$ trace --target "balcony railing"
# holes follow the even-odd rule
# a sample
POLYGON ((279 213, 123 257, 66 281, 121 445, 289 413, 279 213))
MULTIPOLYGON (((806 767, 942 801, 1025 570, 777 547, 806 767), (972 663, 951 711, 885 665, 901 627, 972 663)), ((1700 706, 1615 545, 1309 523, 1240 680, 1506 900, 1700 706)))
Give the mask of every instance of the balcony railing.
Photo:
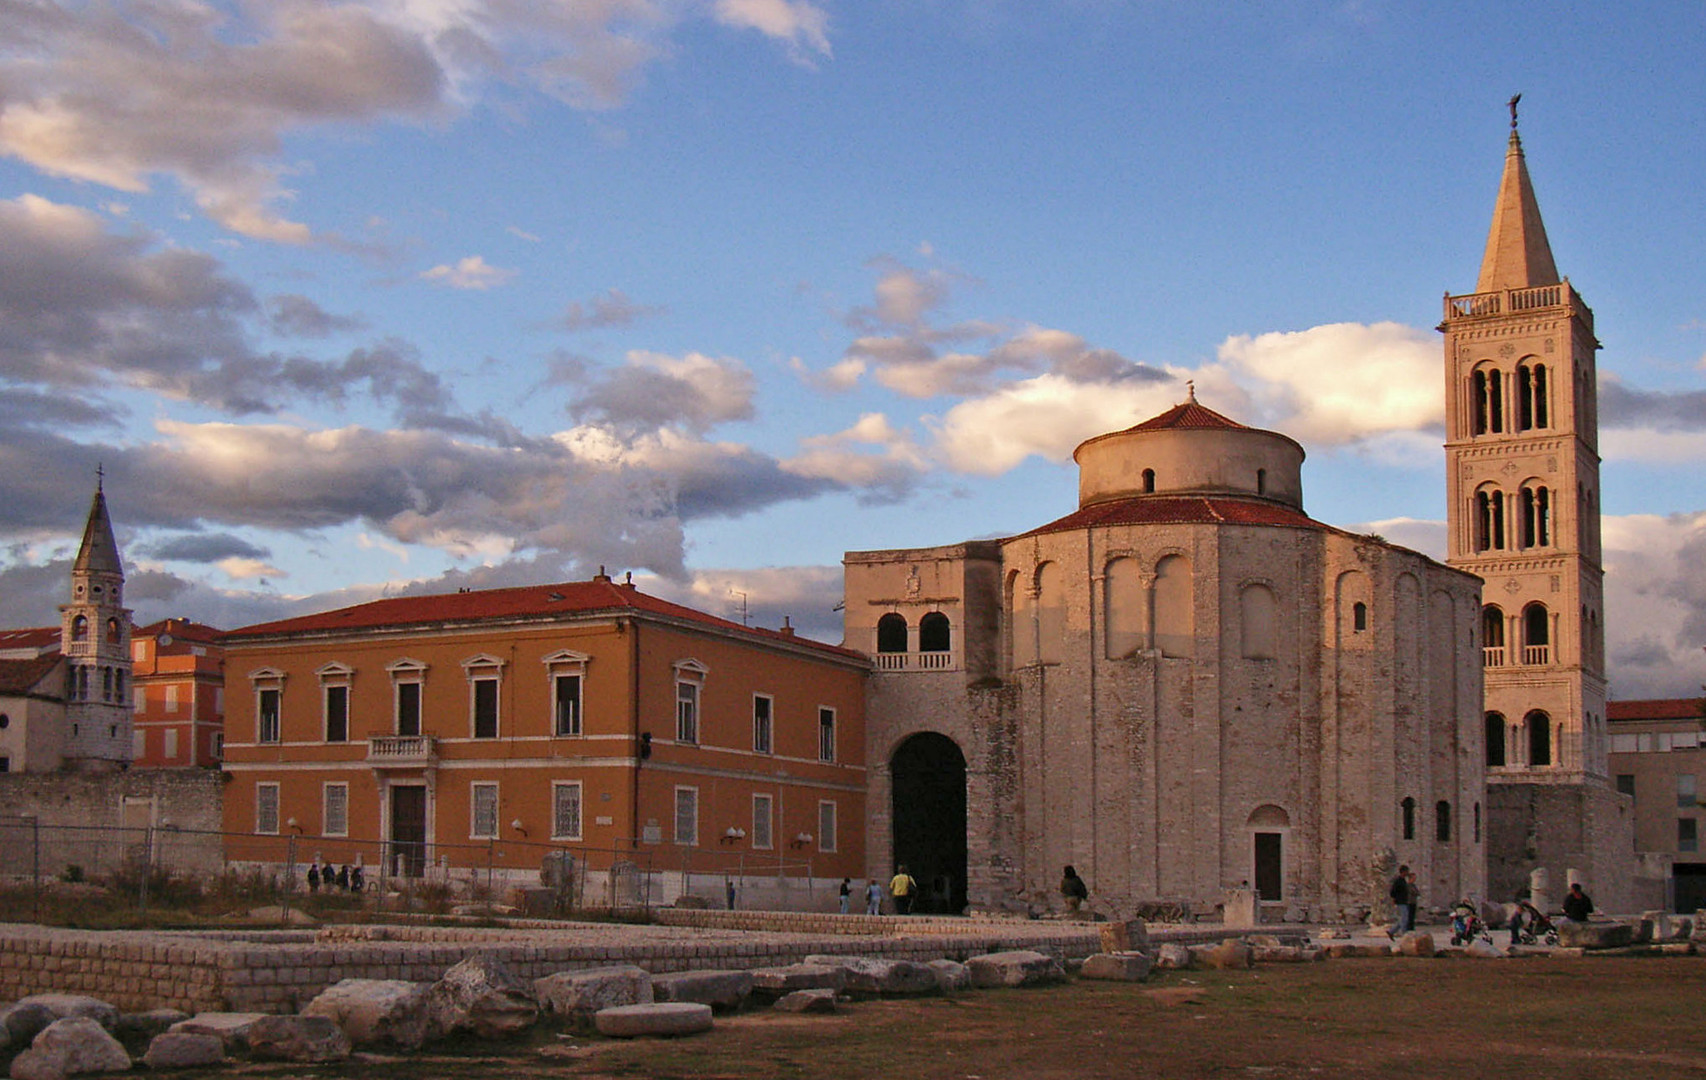
POLYGON ((1484 667, 1505 667, 1505 648, 1501 646, 1489 646, 1483 648, 1483 657, 1484 667))
POLYGON ((876 669, 880 671, 937 671, 954 670, 957 666, 957 655, 951 651, 929 651, 927 652, 895 653, 877 653, 874 658, 876 669))
POLYGON ((431 764, 436 761, 436 738, 429 735, 410 736, 383 736, 370 738, 367 759, 370 764, 376 767, 393 766, 418 766, 431 764))
POLYGON ((1529 288, 1445 297, 1445 315, 1446 319, 1490 316, 1560 306, 1579 299, 1572 286, 1567 282, 1529 288))
POLYGON ((1550 652, 1549 645, 1542 644, 1540 645, 1524 645, 1523 650, 1523 664, 1528 665, 1544 665, 1550 663, 1550 652))

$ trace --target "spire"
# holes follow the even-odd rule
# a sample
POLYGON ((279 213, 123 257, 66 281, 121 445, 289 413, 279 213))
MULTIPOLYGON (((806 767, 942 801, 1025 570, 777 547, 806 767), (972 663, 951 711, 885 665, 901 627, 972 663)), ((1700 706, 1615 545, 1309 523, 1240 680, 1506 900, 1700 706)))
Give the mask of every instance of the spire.
POLYGON ((105 573, 123 576, 123 570, 118 548, 111 524, 101 483, 99 483, 90 508, 81 545, 73 567, 75 573, 105 573))
POLYGON ((1520 93, 1511 99, 1511 130, 1498 198, 1476 289, 1480 293, 1553 284, 1560 281, 1528 173, 1517 127, 1516 106, 1520 93))

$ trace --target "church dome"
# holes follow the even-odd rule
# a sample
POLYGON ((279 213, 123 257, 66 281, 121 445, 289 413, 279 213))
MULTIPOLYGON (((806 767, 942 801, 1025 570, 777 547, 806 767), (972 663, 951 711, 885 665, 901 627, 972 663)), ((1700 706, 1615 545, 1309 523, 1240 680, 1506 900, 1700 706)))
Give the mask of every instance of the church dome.
POLYGON ((1074 450, 1074 459, 1080 469, 1080 507, 1146 496, 1229 496, 1262 498, 1302 510, 1301 465, 1306 454, 1297 442, 1282 434, 1242 425, 1196 402, 1193 391, 1187 401, 1134 427, 1088 439, 1074 450))

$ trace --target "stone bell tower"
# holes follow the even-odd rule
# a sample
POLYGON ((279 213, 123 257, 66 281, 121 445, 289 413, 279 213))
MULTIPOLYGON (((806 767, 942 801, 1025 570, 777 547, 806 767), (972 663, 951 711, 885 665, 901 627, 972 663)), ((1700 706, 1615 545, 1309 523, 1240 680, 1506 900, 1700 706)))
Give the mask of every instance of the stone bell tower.
MULTIPOLYGON (((1476 289, 1471 295, 1446 295, 1444 308, 1449 564, 1485 580, 1480 631, 1485 676, 1484 741, 1489 807, 1489 884, 1494 899, 1507 900, 1537 866, 1549 868, 1559 895, 1568 870, 1589 874, 1602 892, 1616 889, 1610 869, 1620 799, 1608 787, 1595 353, 1594 315, 1554 262, 1519 139, 1514 98, 1504 169, 1476 289)), ((1618 854, 1627 863, 1632 845, 1625 839, 1618 854)))
POLYGON ((72 767, 90 769, 116 768, 130 760, 132 736, 130 626, 132 613, 123 606, 124 573, 102 486, 98 481, 80 548, 72 568, 70 602, 61 606, 62 624, 61 648, 67 660, 64 759, 72 767))

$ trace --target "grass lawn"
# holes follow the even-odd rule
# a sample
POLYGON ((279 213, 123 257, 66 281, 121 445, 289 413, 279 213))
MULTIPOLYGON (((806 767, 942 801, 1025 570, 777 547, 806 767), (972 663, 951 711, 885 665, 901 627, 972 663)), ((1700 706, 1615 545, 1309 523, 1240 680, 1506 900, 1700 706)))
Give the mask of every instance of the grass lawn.
MULTIPOLYGON (((1544 1077, 1548 1080, 1706 1078, 1706 957, 1482 961, 1451 959, 1344 960, 1308 965, 1264 966, 1248 972, 1167 973, 1141 985, 1084 982, 1048 989, 983 991, 919 1000, 852 1003, 833 1016, 803 1017, 764 1010, 724 1019, 708 1034, 672 1041, 545 1037, 528 1045, 397 1059, 382 1069, 388 1080, 451 1076, 476 1080, 536 1076, 835 1080, 1005 1080, 1009 1078, 1142 1077, 1359 1078, 1401 1080, 1544 1077)), ((353 1064, 318 1075, 374 1075, 373 1067, 353 1064)))

